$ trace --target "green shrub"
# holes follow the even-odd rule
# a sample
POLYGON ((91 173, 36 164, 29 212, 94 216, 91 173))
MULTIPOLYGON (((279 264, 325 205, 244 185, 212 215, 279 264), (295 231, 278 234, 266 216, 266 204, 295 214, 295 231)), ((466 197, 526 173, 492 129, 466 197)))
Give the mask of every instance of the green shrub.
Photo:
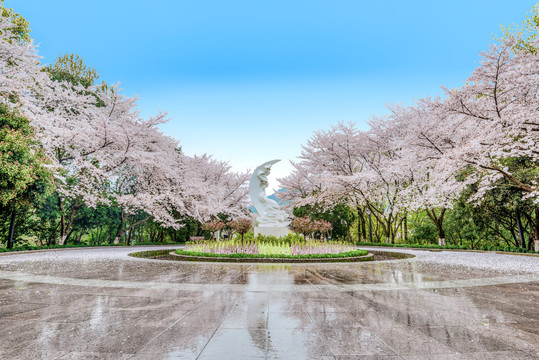
POLYGON ((438 240, 438 235, 436 227, 431 223, 421 223, 417 225, 416 224, 409 242, 419 244, 425 242, 430 243, 434 243, 438 240))

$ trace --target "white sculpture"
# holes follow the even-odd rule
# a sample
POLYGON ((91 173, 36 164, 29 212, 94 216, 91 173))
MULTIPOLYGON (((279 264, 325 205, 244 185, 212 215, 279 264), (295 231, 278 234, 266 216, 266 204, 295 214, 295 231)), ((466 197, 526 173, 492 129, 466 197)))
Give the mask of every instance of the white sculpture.
POLYGON ((255 208, 260 216, 257 218, 258 226, 266 228, 287 228, 290 222, 287 213, 279 209, 279 204, 275 201, 267 197, 265 189, 268 187, 268 176, 270 173, 272 165, 280 161, 281 160, 272 160, 261 165, 256 168, 250 180, 249 190, 251 199, 255 208))

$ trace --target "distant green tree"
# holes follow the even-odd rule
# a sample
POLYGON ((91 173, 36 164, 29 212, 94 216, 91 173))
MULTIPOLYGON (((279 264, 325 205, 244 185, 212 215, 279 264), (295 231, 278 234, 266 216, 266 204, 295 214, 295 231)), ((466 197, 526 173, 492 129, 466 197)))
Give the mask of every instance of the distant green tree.
POLYGON ((31 41, 30 33, 31 31, 28 21, 23 17, 12 9, 4 7, 4 0, 0 0, 0 8, 1 16, 4 17, 9 18, 14 27, 10 29, 11 32, 16 35, 16 36, 20 42, 27 42, 31 41))
POLYGON ((295 207, 292 214, 296 217, 310 216, 313 220, 325 220, 331 223, 333 228, 332 227, 331 235, 333 239, 340 238, 345 239, 350 237, 350 229, 354 222, 357 216, 355 212, 346 204, 337 204, 329 208, 324 208, 318 205, 307 205, 299 207, 295 207))
POLYGON ((532 44, 536 40, 539 33, 539 4, 535 4, 524 19, 521 27, 515 26, 501 26, 502 32, 504 38, 513 38, 517 41, 513 48, 514 53, 523 50, 537 55, 539 49, 532 44))
POLYGON ((429 244, 436 243, 438 238, 437 233, 437 228, 425 212, 418 212, 415 217, 414 215, 410 224, 412 229, 413 229, 411 238, 410 239, 410 243, 419 244, 429 244))
POLYGON ((50 178, 50 172, 45 165, 45 157, 38 142, 35 138, 34 130, 30 125, 29 120, 17 111, 9 109, 6 105, 0 103, 0 206, 4 214, 9 213, 10 218, 7 242, 7 246, 12 248, 15 222, 18 211, 29 204, 33 195, 31 186, 40 182, 45 186, 46 179, 50 178))
POLYGON ((95 85, 95 81, 99 78, 99 74, 96 69, 85 64, 83 58, 76 54, 70 53, 66 53, 66 54, 58 56, 52 64, 46 67, 46 70, 50 75, 53 80, 60 81, 67 81, 73 84, 80 84, 86 87, 95 85))

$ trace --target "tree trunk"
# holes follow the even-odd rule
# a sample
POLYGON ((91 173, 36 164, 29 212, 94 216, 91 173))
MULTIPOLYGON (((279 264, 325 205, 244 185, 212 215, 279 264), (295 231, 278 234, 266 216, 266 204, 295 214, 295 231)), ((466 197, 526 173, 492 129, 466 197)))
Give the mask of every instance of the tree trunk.
POLYGON ((357 234, 357 242, 361 242, 362 239, 361 234, 361 224, 362 226, 360 217, 358 214, 357 227, 358 225, 357 234))
POLYGON ((408 242, 408 230, 407 217, 407 213, 405 210, 404 219, 404 240, 407 244, 408 242))
POLYGON ((128 245, 130 245, 132 236, 133 228, 131 228, 128 233, 128 235, 126 239, 126 245, 130 246, 128 245))
MULTIPOLYGON (((535 220, 533 224, 534 244, 534 251, 539 251, 539 207, 535 207, 535 220)), ((528 247, 531 251, 531 241, 529 241, 528 247)))
POLYGON ((363 212, 361 217, 362 229, 362 236, 365 242, 368 242, 367 237, 367 225, 366 227, 367 222, 366 218, 363 216, 363 212))
POLYGON ((14 232, 15 228, 16 212, 14 209, 11 214, 10 224, 9 228, 9 232, 7 242, 7 247, 8 249, 12 249, 14 244, 14 232))
POLYGON ((113 243, 114 244, 120 244, 120 240, 122 233, 123 228, 125 223, 125 216, 123 210, 121 212, 121 221, 116 233, 113 243))
MULTIPOLYGON (((518 231, 519 241, 519 246, 526 249, 526 245, 523 230, 521 219, 521 215, 518 206, 517 206, 515 210, 518 231)), ((537 239, 535 229, 532 229, 535 238, 537 239)))
POLYGON ((58 195, 58 204, 60 211, 61 216, 60 223, 60 235, 58 243, 58 245, 64 245, 66 233, 65 222, 65 210, 64 208, 62 199, 60 195, 58 195))
POLYGON ((443 246, 445 246, 445 232, 443 229, 443 223, 444 215, 446 211, 446 208, 442 208, 439 216, 436 215, 436 213, 435 209, 430 210, 426 208, 427 215, 428 215, 435 225, 437 229, 438 235, 438 245, 443 246))
MULTIPOLYGON (((121 236, 125 233, 132 230, 135 227, 147 221, 152 217, 150 216, 149 216, 132 224, 128 227, 126 229, 122 229, 126 221, 122 211, 122 220, 115 237, 114 244, 119 244, 120 242, 121 236)), ((161 242, 162 241, 164 240, 164 231, 160 233, 161 242)))
POLYGON ((47 240, 47 245, 54 245, 56 240, 56 232, 58 228, 60 225, 60 223, 58 223, 54 229, 51 232, 47 240))
POLYGON ((389 214, 386 221, 387 221, 386 226, 387 230, 386 243, 394 243, 394 230, 392 225, 394 220, 393 221, 392 214, 389 214))
MULTIPOLYGON (((360 242, 362 241, 362 236, 365 232, 363 220, 363 214, 360 207, 358 205, 356 208, 358 215, 358 230, 357 241, 360 242)), ((366 237, 364 236, 363 236, 363 241, 367 242, 366 241, 366 237)))
POLYGON ((446 245, 445 240, 445 232, 442 226, 442 221, 440 221, 437 223, 438 239, 439 237, 438 242, 440 246, 444 246, 446 245))
POLYGON ((63 202, 59 196, 59 205, 61 212, 61 227, 60 238, 58 244, 60 245, 64 245, 72 232, 72 227, 75 221, 75 215, 77 211, 82 205, 80 198, 76 198, 71 208, 68 221, 66 223, 66 215, 65 217, 63 202))
POLYGON ((137 230, 138 239, 138 243, 143 243, 144 241, 143 235, 144 231, 144 227, 142 224, 138 226, 138 232, 137 230))
POLYGON ((67 227, 69 230, 65 236, 65 240, 64 244, 69 240, 74 231, 74 229, 69 226, 69 222, 67 227))

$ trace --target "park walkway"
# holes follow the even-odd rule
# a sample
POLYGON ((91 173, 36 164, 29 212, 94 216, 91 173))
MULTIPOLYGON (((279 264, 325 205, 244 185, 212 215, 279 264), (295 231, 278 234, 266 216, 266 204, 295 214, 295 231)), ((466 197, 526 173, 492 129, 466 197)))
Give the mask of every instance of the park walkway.
POLYGON ((400 250, 414 254, 416 258, 368 263, 328 264, 310 265, 189 263, 131 258, 128 253, 158 247, 80 249, 0 256, 0 322, 2 326, 1 359, 325 359, 539 359, 539 257, 468 252, 400 250))

